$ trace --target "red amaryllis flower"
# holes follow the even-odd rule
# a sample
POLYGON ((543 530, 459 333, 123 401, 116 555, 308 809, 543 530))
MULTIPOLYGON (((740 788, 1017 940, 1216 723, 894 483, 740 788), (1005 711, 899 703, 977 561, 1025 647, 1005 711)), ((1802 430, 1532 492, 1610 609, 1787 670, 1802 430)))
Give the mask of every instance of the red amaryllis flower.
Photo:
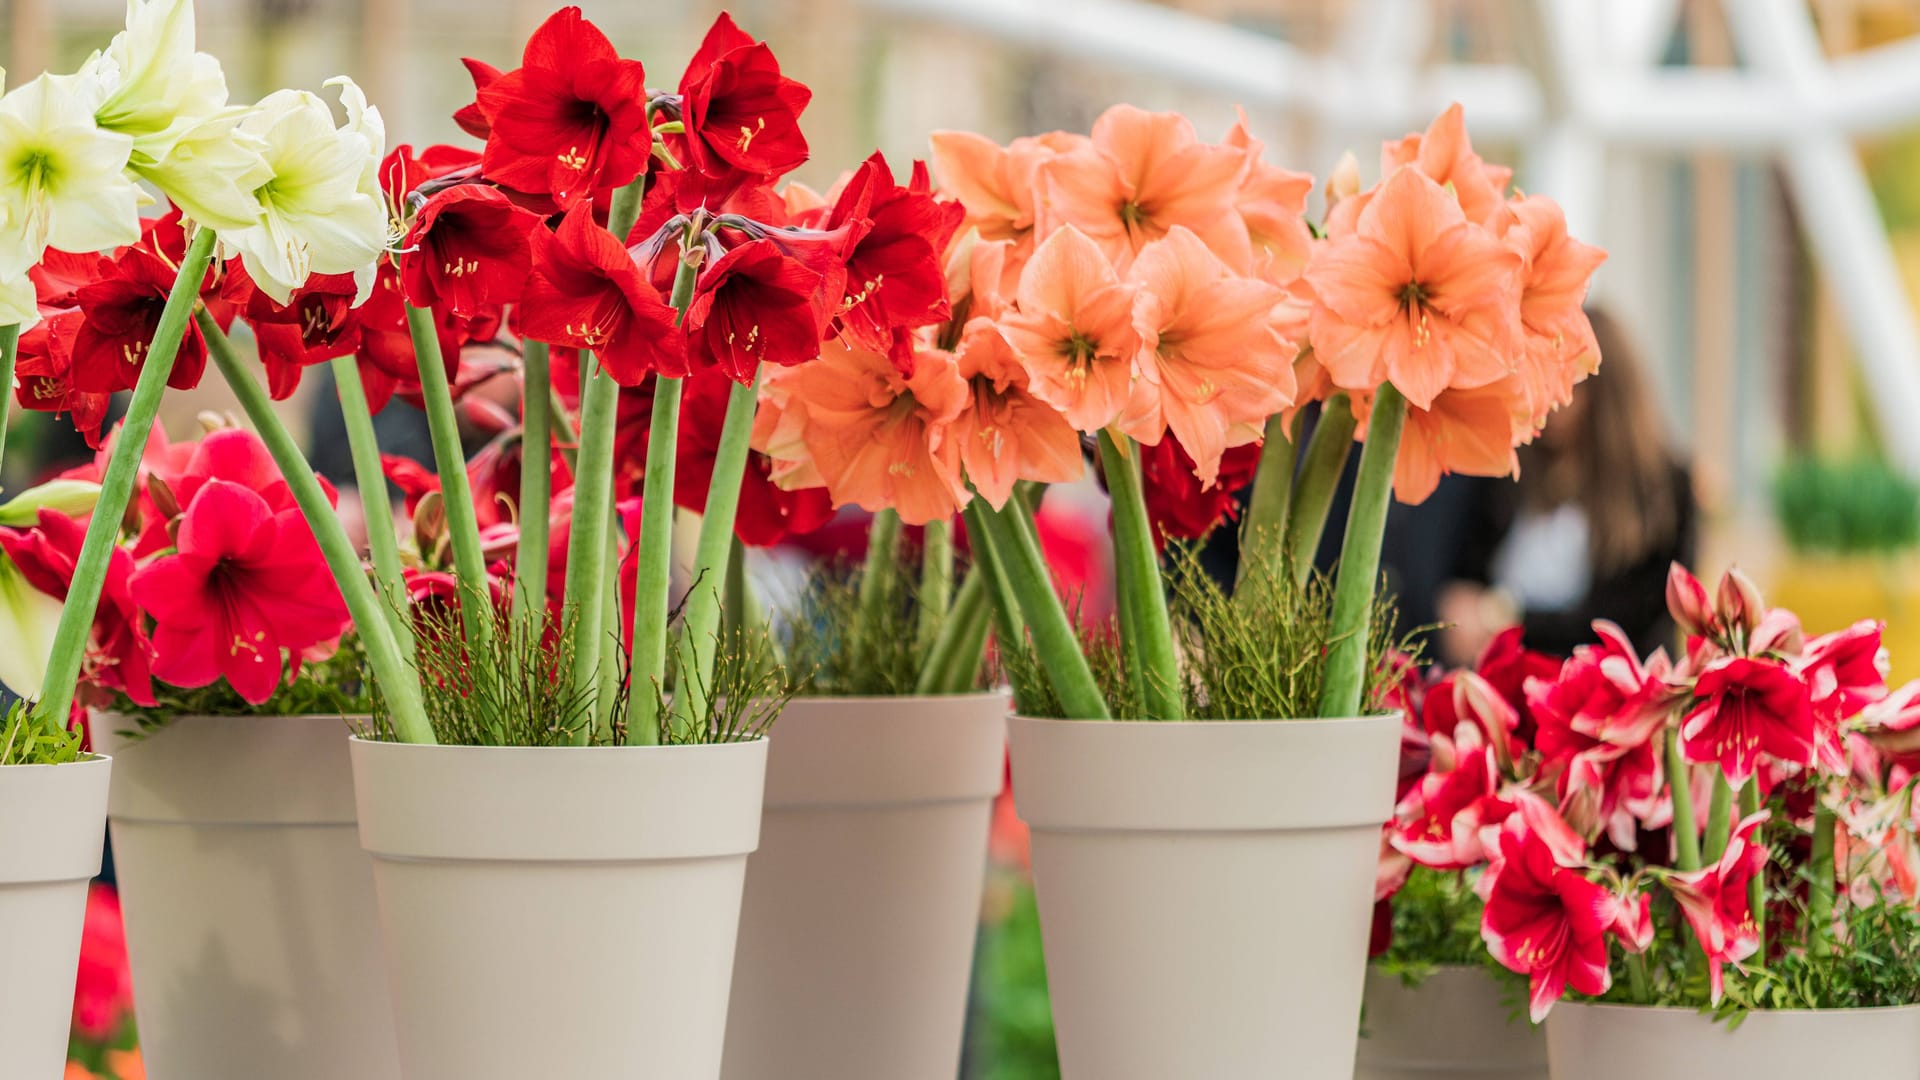
POLYGON ((133 1005, 132 988, 120 903, 115 888, 103 883, 94 883, 89 889, 72 1012, 72 1026, 76 1035, 94 1042, 105 1042, 118 1034, 133 1005))
MULTIPOLYGON (((766 547, 776 545, 790 536, 811 533, 830 521, 835 513, 828 491, 823 486, 784 491, 771 481, 772 461, 765 453, 750 450, 743 478, 734 529, 737 537, 747 546, 766 547)), ((732 382, 716 369, 691 376, 685 384, 675 478, 676 505, 697 513, 704 513, 732 382)))
POLYGON ((1815 721, 1808 684, 1784 664, 1768 659, 1735 657, 1712 662, 1700 676, 1694 690, 1700 702, 1684 717, 1681 727, 1682 748, 1688 762, 1717 762, 1736 789, 1751 779, 1763 754, 1794 766, 1811 764, 1815 751, 1815 721))
POLYGON ((1219 473, 1213 485, 1204 485, 1196 475, 1197 465, 1175 436, 1170 433, 1153 446, 1140 446, 1142 475, 1146 504, 1156 543, 1163 546, 1168 539, 1198 539, 1239 516, 1238 493, 1251 482, 1261 454, 1261 445, 1250 443, 1227 449, 1222 456, 1219 473))
MULTIPOLYGON (((90 686, 123 693, 138 705, 156 705, 151 683, 152 650, 129 586, 135 571, 133 556, 125 548, 115 547, 109 557, 108 569, 95 612, 94 623, 83 661, 83 677, 90 686)), ((0 549, 13 561, 31 588, 65 601, 84 542, 87 524, 50 509, 40 510, 33 530, 0 528, 0 549)))
POLYGON ((797 120, 812 96, 808 87, 783 75, 771 50, 739 29, 729 14, 721 14, 686 67, 680 86, 682 116, 687 132, 685 143, 691 164, 710 177, 740 172, 770 179, 791 171, 807 159, 808 147, 797 120))
POLYGON ((349 626, 348 613, 310 530, 297 508, 274 512, 259 494, 227 480, 207 482, 182 517, 175 554, 159 558, 135 574, 131 587, 137 604, 154 617, 154 676, 180 687, 208 686, 222 677, 248 702, 265 703, 280 685, 289 652, 297 663, 303 651, 336 638, 349 626))
POLYGON ((1494 754, 1473 724, 1462 724, 1453 739, 1436 738, 1434 766, 1398 804, 1389 836, 1393 847, 1425 867, 1443 871, 1459 870, 1485 863, 1497 852, 1500 827, 1516 808, 1513 801, 1500 795, 1501 775, 1494 754))
POLYGON ((422 308, 443 306, 456 316, 473 317, 486 306, 519 302, 532 266, 532 231, 543 223, 538 216, 513 204, 503 193, 486 185, 462 184, 436 193, 419 209, 406 236, 401 262, 402 282, 408 302, 422 308))
MULTIPOLYGON (((410 144, 401 144, 393 149, 382 161, 379 168, 379 183, 395 218, 401 218, 407 196, 427 181, 460 173, 479 174, 481 166, 481 155, 465 148, 440 144, 430 145, 417 153, 410 144)), ((479 62, 468 60, 469 67, 479 62)))
POLYGON ((489 130, 481 164, 487 178, 520 191, 550 195, 557 207, 566 210, 598 190, 625 185, 642 171, 651 152, 652 134, 647 121, 645 77, 641 62, 621 58, 603 32, 583 18, 578 6, 558 10, 532 34, 524 50, 521 67, 497 77, 478 89, 476 102, 489 130))
MULTIPOLYGON (((84 318, 74 339, 72 352, 74 389, 84 393, 111 393, 135 387, 177 272, 155 254, 137 246, 121 248, 113 257, 99 260, 99 279, 77 290, 74 296, 84 318)), ((206 344, 196 324, 189 322, 167 384, 180 390, 197 387, 206 365, 206 344)))
POLYGON ((1483 914, 1482 935, 1494 957, 1505 967, 1530 978, 1530 1016, 1535 1023, 1541 1022, 1567 987, 1586 994, 1602 994, 1610 987, 1608 934, 1618 918, 1618 898, 1606 888, 1588 879, 1581 868, 1585 852, 1577 837, 1538 799, 1523 801, 1521 814, 1510 817, 1501 837, 1501 856, 1483 914))
POLYGON ((1764 870, 1768 855, 1765 846, 1754 841, 1754 834, 1768 816, 1765 810, 1740 822, 1717 864, 1692 872, 1671 874, 1666 881, 1707 957, 1712 1003, 1718 1005, 1723 993, 1723 962, 1739 962, 1751 956, 1759 949, 1760 927, 1751 908, 1749 882, 1764 870))
POLYGON ((1525 648, 1522 626, 1515 626, 1503 631, 1490 641, 1476 660, 1474 670, 1517 711, 1519 722, 1514 735, 1525 744, 1531 745, 1534 735, 1534 720, 1527 698, 1527 684, 1533 678, 1553 680, 1563 666, 1560 658, 1525 648))
POLYGON ((907 330, 946 321, 950 311, 941 256, 966 210, 955 200, 935 200, 926 164, 916 160, 909 185, 898 185, 883 156, 877 152, 861 166, 842 193, 829 220, 830 229, 863 214, 870 224, 846 254, 846 285, 837 320, 854 342, 873 351, 912 354, 907 330))
POLYGON ((15 399, 25 410, 69 414, 75 428, 93 449, 101 446, 101 435, 112 394, 82 392, 74 386, 72 366, 73 344, 84 317, 76 310, 48 317, 22 335, 17 344, 15 399))
POLYGON ((1536 724, 1534 746, 1542 756, 1541 775, 1554 777, 1563 812, 1581 833, 1592 837, 1605 830, 1618 847, 1632 851, 1640 824, 1659 825, 1670 805, 1662 799, 1663 763, 1653 739, 1664 723, 1667 692, 1661 679, 1665 658, 1657 653, 1653 670, 1641 664, 1624 634, 1610 623, 1595 622, 1599 643, 1578 647, 1553 680, 1529 679, 1526 697, 1536 724))
POLYGON ((675 312, 645 278, 622 243, 593 221, 590 206, 582 205, 570 210, 555 233, 535 232, 533 272, 518 311, 520 330, 527 336, 555 344, 594 350, 603 367, 621 386, 636 386, 651 372, 677 377, 687 374, 685 344, 675 325, 675 312))
POLYGON ((1810 639, 1794 667, 1809 687, 1817 726, 1818 753, 1821 764, 1830 771, 1844 771, 1847 762, 1839 731, 1840 725, 1887 696, 1888 655, 1881 643, 1883 627, 1877 620, 1862 620, 1843 630, 1810 639))
POLYGON ((771 240, 754 240, 732 249, 701 274, 684 323, 695 368, 717 367, 739 383, 751 383, 761 363, 790 367, 818 357, 823 328, 816 302, 824 283, 821 274, 782 252, 771 240))

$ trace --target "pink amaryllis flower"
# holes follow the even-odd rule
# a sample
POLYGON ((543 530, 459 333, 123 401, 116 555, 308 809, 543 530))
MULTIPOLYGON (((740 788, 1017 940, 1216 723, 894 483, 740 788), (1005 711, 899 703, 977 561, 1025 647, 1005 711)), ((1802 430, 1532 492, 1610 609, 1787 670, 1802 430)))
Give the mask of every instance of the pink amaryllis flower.
POLYGON ((131 584, 136 603, 155 618, 153 676, 179 687, 204 687, 223 677, 248 702, 265 703, 280 685, 290 652, 296 666, 304 651, 337 638, 349 625, 348 613, 310 530, 298 509, 274 511, 258 493, 227 480, 211 480, 201 489, 180 520, 176 553, 160 557, 136 574, 131 584))
POLYGON ((1769 815, 1764 811, 1744 819, 1736 828, 1718 863, 1699 870, 1668 876, 1667 883, 1707 957, 1712 1004, 1718 1004, 1723 994, 1723 963, 1743 961, 1759 950, 1760 928, 1750 904, 1749 882, 1764 870, 1767 858, 1766 846, 1755 842, 1754 834, 1769 815))
POLYGON ((1462 723, 1453 739, 1434 735, 1435 765, 1400 801, 1388 836, 1392 847, 1421 865, 1439 871, 1459 870, 1485 863, 1497 852, 1500 827, 1517 807, 1513 800, 1501 792, 1502 776, 1493 751, 1473 723, 1462 723))
POLYGON ((1822 767, 1830 772, 1841 772, 1847 768, 1847 758, 1839 727, 1888 695, 1886 680, 1889 662, 1887 651, 1882 645, 1883 624, 1870 619, 1809 640, 1794 667, 1808 686, 1816 725, 1816 749, 1822 767))
POLYGON ((1577 835, 1541 800, 1530 798, 1522 801, 1521 813, 1510 818, 1501 835, 1501 859, 1494 870, 1482 923, 1482 936, 1493 956, 1506 968, 1529 977, 1531 1019, 1540 1023, 1567 987, 1586 994, 1602 994, 1610 987, 1609 934, 1619 919, 1619 898, 1607 888, 1589 879, 1584 871, 1585 847, 1577 835))
POLYGON ((1686 761, 1718 763, 1735 789, 1751 779, 1763 755, 1789 765, 1810 765, 1814 756, 1816 727, 1809 685, 1785 663, 1765 657, 1730 657, 1710 662, 1694 685, 1698 702, 1682 721, 1680 733, 1686 761))
POLYGON ((1642 664, 1622 631, 1610 623, 1597 622, 1598 644, 1578 647, 1554 679, 1530 678, 1527 683, 1527 699, 1536 724, 1535 745, 1542 757, 1541 775, 1553 777, 1564 814, 1583 835, 1594 836, 1605 830, 1618 847, 1632 851, 1639 824, 1660 825, 1670 804, 1663 800, 1663 765, 1655 739, 1665 720, 1668 692, 1660 677, 1666 667, 1664 655, 1656 653, 1652 667, 1642 664))

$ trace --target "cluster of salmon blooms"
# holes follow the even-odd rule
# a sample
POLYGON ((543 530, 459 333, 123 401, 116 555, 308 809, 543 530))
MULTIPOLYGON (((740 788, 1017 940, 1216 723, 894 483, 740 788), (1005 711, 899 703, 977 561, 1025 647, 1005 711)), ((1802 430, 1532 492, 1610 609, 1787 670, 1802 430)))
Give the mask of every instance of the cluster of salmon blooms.
POLYGON ((1507 197, 1509 174, 1474 155, 1457 105, 1426 130, 1384 147, 1381 183, 1361 192, 1351 162, 1334 176, 1324 230, 1316 234, 1305 217, 1313 178, 1268 163, 1243 114, 1219 143, 1203 142, 1185 116, 1114 106, 1084 135, 1057 131, 1000 145, 978 134, 945 131, 932 137, 932 166, 942 194, 966 212, 944 251, 949 318, 916 331, 907 365, 844 340, 827 343, 820 366, 768 378, 754 446, 772 459, 774 482, 789 489, 824 485, 836 504, 898 510, 909 523, 948 516, 976 493, 999 508, 1018 479, 1052 484, 1081 476, 1080 437, 1111 430, 1146 447, 1151 502, 1160 536, 1199 536, 1233 512, 1232 491, 1249 480, 1270 419, 1344 392, 1363 419, 1380 387, 1390 383, 1408 398, 1412 413, 1395 480, 1402 501, 1422 501, 1445 473, 1509 475, 1515 454, 1600 360, 1580 303, 1602 253, 1569 237, 1559 208, 1541 196, 1507 197))
POLYGON ((1669 606, 1688 643, 1677 661, 1658 651, 1643 661, 1615 626, 1595 624, 1599 640, 1560 662, 1522 650, 1515 631, 1495 641, 1475 669, 1431 681, 1412 676, 1399 697, 1409 716, 1400 804, 1385 834, 1377 896, 1389 899, 1413 866, 1469 875, 1485 906, 1481 932, 1495 961, 1530 978, 1532 1015, 1538 1021, 1567 989, 1598 996, 1614 987, 1614 952, 1641 954, 1655 941, 1654 891, 1664 890, 1705 955, 1711 1004, 1722 997, 1725 968, 1808 947, 1812 934, 1845 939, 1845 907, 1920 903, 1920 861, 1914 800, 1915 756, 1907 733, 1920 726, 1920 682, 1890 691, 1880 623, 1869 621, 1810 638, 1790 611, 1766 606, 1747 578, 1729 571, 1714 596, 1677 564, 1669 575, 1669 606), (1799 918, 1792 896, 1803 875, 1808 889, 1828 896, 1827 915, 1799 918), (1831 842, 1834 865, 1820 870, 1810 852, 1831 842), (1769 866, 1769 851, 1783 852, 1787 866, 1769 866))

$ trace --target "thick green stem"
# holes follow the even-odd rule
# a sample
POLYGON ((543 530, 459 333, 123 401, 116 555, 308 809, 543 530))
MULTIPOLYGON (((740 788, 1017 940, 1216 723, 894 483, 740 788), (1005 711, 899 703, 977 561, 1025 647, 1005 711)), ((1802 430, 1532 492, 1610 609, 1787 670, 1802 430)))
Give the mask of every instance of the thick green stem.
POLYGON ((1296 583, 1304 583, 1312 571, 1333 500, 1352 448, 1357 423, 1346 394, 1336 394, 1325 402, 1308 444, 1296 483, 1286 527, 1284 549, 1296 583))
POLYGON ((523 382, 522 471, 518 510, 519 530, 512 610, 516 625, 522 626, 530 643, 537 640, 546 609, 552 472, 552 422, 549 350, 548 343, 530 340, 523 343, 523 382))
POLYGON ((679 639, 680 677, 674 702, 673 722, 676 735, 685 736, 706 718, 709 692, 716 660, 723 593, 735 537, 734 528, 757 402, 755 385, 732 383, 698 536, 691 590, 685 604, 684 622, 679 639))
POLYGON ((1645 954, 1628 954, 1624 958, 1629 978, 1629 990, 1633 1003, 1639 1005, 1650 1004, 1652 1000, 1650 984, 1645 954))
POLYGON ((404 577, 385 476, 371 414, 356 359, 349 354, 331 361, 358 487, 373 568, 398 642, 405 653, 411 656, 414 645, 404 577))
MULTIPOLYGON (((1749 897, 1750 911, 1757 927, 1758 946, 1750 961, 1751 965, 1758 969, 1765 969, 1767 961, 1767 931, 1766 878, 1771 858, 1763 861, 1760 870, 1749 881, 1749 897)), ((1742 819, 1758 813, 1761 806, 1758 778, 1750 778, 1738 793, 1742 819)), ((1749 842, 1761 851, 1766 851, 1765 826, 1763 822, 1753 830, 1749 842)))
POLYGON ((458 423, 443 361, 434 314, 429 310, 407 305, 407 319, 422 387, 422 398, 428 420, 460 594, 460 607, 465 638, 471 655, 480 656, 489 652, 484 646, 493 633, 490 583, 482 548, 458 423))
POLYGON ((8 434, 8 424, 13 403, 12 392, 17 355, 17 343, 21 328, 17 325, 0 326, 0 464, 3 464, 8 434))
MULTIPOLYGON (((979 523, 1007 591, 1016 599, 1017 609, 1022 613, 1036 653, 1067 718, 1106 720, 1112 717, 1048 571, 1030 513, 1023 500, 1013 497, 998 511, 980 506, 979 498, 969 503, 969 526, 979 523)), ((1010 638, 1006 647, 1018 648, 1018 638, 1010 638)))
POLYGON ((605 596, 608 586, 607 555, 612 496, 612 457, 619 386, 599 366, 590 353, 582 352, 581 363, 590 370, 583 403, 580 445, 568 546, 563 609, 572 620, 575 641, 570 684, 579 694, 592 693, 594 725, 583 725, 577 741, 586 741, 606 710, 598 695, 599 671, 603 663, 603 633, 607 633, 605 596))
POLYGON ((926 695, 964 692, 977 674, 992 616, 989 585, 985 571, 977 560, 964 577, 945 618, 940 621, 934 640, 924 655, 923 665, 916 681, 915 694, 926 695))
POLYGON ((596 745, 611 745, 614 707, 620 691, 619 681, 623 670, 623 642, 619 629, 622 625, 617 582, 619 563, 618 546, 620 532, 617 519, 610 512, 607 532, 603 543, 605 575, 601 598, 602 613, 601 617, 600 654, 596 671, 596 689, 594 703, 594 741, 596 745))
POLYGON ((1392 497, 1393 478, 1407 406, 1404 396, 1389 382, 1376 392, 1343 542, 1334 597, 1332 629, 1319 713, 1323 718, 1356 716, 1364 704, 1370 632, 1386 517, 1392 497))
POLYGON ((1731 836, 1733 826, 1732 811, 1734 800, 1734 792, 1724 773, 1716 769, 1710 801, 1702 854, 1702 865, 1709 865, 1717 862, 1725 851, 1731 836))
POLYGON ((1699 834, 1694 811, 1690 781, 1691 771, 1683 756, 1678 730, 1673 730, 1662 736, 1665 745, 1666 769, 1671 799, 1676 868, 1683 872, 1698 870, 1702 865, 1699 834))
POLYGON ((899 546, 901 538, 901 521, 897 513, 890 509, 884 509, 874 514, 870 524, 867 548, 857 592, 858 606, 855 626, 851 629, 858 647, 855 655, 867 655, 874 636, 881 633, 885 607, 892 595, 892 586, 899 572, 899 546))
POLYGON ((1810 878, 1808 912, 1810 944, 1813 955, 1822 957, 1831 956, 1834 950, 1834 917, 1836 886, 1835 855, 1836 815, 1823 798, 1816 803, 1808 871, 1810 878))
POLYGON ((953 599, 954 550, 951 518, 928 521, 923 530, 921 573, 917 605, 916 640, 923 649, 931 647, 948 616, 953 599))
POLYGON ((1261 455, 1254 478, 1247 511, 1240 530, 1236 586, 1257 568, 1260 573, 1276 579, 1285 569, 1285 532, 1292 502, 1297 445, 1304 419, 1305 410, 1298 410, 1290 431, 1281 414, 1270 417, 1266 425, 1261 455))
POLYGON ((436 741, 421 700, 418 675, 389 622, 390 611, 380 601, 325 492, 300 449, 281 422, 267 393, 247 368, 213 318, 203 310, 196 316, 213 360, 272 455, 312 531, 349 610, 398 737, 407 743, 432 744, 436 741))
MULTIPOLYGON (((667 671, 674 495, 682 380, 662 376, 655 379, 643 489, 642 525, 639 536, 632 541, 638 545, 632 659, 630 667, 627 742, 643 746, 658 742, 667 671)), ((681 319, 690 303, 697 278, 697 265, 682 257, 677 267, 671 300, 681 319)))
POLYGON ((109 462, 61 612, 43 681, 42 697, 35 708, 42 718, 65 727, 92 632, 98 602, 151 429, 194 307, 213 251, 216 236, 211 228, 198 231, 167 298, 124 420, 114 440, 109 462))
POLYGON ((1140 690, 1145 719, 1180 720, 1185 718, 1183 691, 1157 548, 1154 542, 1141 479, 1139 447, 1130 441, 1123 447, 1104 429, 1097 438, 1111 501, 1116 583, 1122 610, 1131 614, 1131 626, 1123 625, 1128 651, 1138 664, 1130 674, 1140 690))

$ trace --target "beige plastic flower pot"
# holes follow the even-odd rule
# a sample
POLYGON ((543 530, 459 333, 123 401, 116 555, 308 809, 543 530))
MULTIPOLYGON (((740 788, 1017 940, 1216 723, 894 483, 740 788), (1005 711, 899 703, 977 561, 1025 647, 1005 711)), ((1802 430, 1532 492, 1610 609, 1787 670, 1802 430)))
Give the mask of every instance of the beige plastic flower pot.
POLYGON ((718 1077, 746 861, 758 841, 767 754, 766 740, 703 746, 606 748, 507 748, 420 746, 353 739, 351 746, 362 844, 372 855, 404 1075, 409 1080, 507 1080, 617 1078, 621 1080, 713 1080, 718 1077))
POLYGON ((142 736, 131 719, 107 713, 94 721, 94 741, 116 757, 109 812, 144 1063, 152 1080, 398 1080, 400 1073, 381 957, 370 859, 358 847, 347 722, 340 716, 180 717, 142 736))
POLYGON ((1255 1080, 1261 1078, 1340 1080, 1353 1076, 1380 827, 1392 813, 1400 731, 1398 715, 1354 719, 1164 723, 1011 719, 1010 740, 1016 809, 1032 829, 1032 863, 1061 1064, 1064 1080, 1255 1080))
POLYGON ((99 870, 112 762, 105 756, 94 756, 66 765, 0 765, 0 1077, 23 1080, 55 1080, 64 1070, 89 881, 99 870))
POLYGON ((1863 1076, 1920 1076, 1920 1006, 1814 1011, 1785 1010, 1752 1012, 1734 1029, 1694 1010, 1559 1002, 1545 1023, 1552 1080, 1619 1080, 1700 1080, 1704 1077, 1738 1077, 1742 1080, 1800 1080, 1863 1076))
POLYGON ((950 1080, 958 1074, 993 799, 1002 786, 1008 704, 1004 692, 939 697, 794 699, 786 706, 769 740, 767 795, 759 848, 749 861, 724 1060, 726 1080, 950 1080))
POLYGON ((1366 983, 1363 1034, 1358 1046, 1357 1080, 1434 1080, 1469 1077, 1479 1080, 1546 1080, 1549 1076, 1545 1032, 1529 1024, 1524 1015, 1514 1018, 1496 980, 1481 968, 1444 966, 1415 987, 1406 986, 1398 977, 1369 969, 1366 983))

